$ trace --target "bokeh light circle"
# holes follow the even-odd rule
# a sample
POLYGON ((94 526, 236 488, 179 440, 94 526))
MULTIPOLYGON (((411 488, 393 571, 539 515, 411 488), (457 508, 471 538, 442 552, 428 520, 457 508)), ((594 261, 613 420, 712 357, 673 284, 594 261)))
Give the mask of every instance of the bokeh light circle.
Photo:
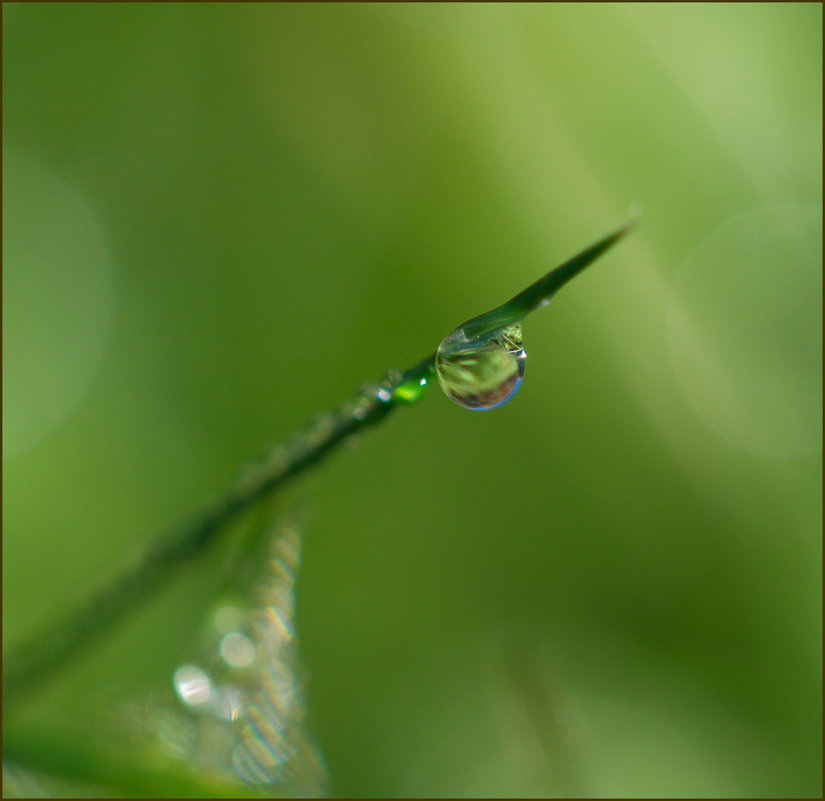
POLYGON ((18 454, 35 445, 65 421, 85 395, 97 373, 108 341, 113 301, 113 276, 107 245, 96 214, 74 188, 39 163, 13 152, 4 152, 3 273, 4 312, 3 333, 4 425, 3 458, 18 454))

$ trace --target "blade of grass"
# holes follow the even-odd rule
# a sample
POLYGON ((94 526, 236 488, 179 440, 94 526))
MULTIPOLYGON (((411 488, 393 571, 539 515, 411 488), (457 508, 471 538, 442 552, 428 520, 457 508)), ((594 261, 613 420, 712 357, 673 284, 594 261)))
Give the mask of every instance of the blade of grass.
POLYGON ((368 385, 350 401, 320 417, 258 463, 247 469, 215 504, 190 520, 160 536, 122 570, 118 576, 46 629, 11 653, 5 661, 3 677, 7 711, 19 703, 25 694, 54 672, 61 669, 93 642, 101 637, 143 598, 171 575, 176 568, 204 552, 227 526, 253 505, 319 462, 348 438, 379 423, 399 405, 409 402, 409 398, 397 389, 417 385, 432 372, 433 355, 403 374, 393 371, 380 385, 368 385))
POLYGON ((155 797, 178 798, 259 798, 264 797, 242 785, 193 776, 159 765, 143 764, 131 754, 118 753, 99 744, 85 744, 83 740, 32 730, 4 734, 4 762, 61 779, 98 786, 103 791, 115 791, 125 797, 146 798, 155 797))
MULTIPOLYGON (((232 522, 253 505, 321 461, 350 437, 381 422, 399 405, 416 402, 422 396, 435 371, 435 353, 404 373, 392 371, 378 384, 367 385, 350 401, 321 416, 243 473, 216 503, 192 519, 158 537, 112 581, 36 636, 13 651, 5 662, 3 677, 7 712, 19 704, 26 694, 48 677, 63 668, 137 606, 139 601, 168 578, 177 567, 203 553, 232 522)), ((492 315, 525 311, 540 304, 630 231, 636 222, 632 220, 616 231, 592 245, 517 295, 507 303, 477 319, 485 320, 492 315)))

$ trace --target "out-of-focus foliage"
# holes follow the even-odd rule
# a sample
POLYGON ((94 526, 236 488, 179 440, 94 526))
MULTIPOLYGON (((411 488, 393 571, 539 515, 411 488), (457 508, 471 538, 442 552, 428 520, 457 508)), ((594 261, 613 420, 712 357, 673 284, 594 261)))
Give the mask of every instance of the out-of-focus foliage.
MULTIPOLYGON (((310 718, 338 795, 818 796, 821 792, 821 424, 821 7, 817 4, 12 4, 4 4, 4 642, 10 646, 83 595, 150 534, 198 507, 229 481, 237 465, 390 367, 409 368, 461 321, 492 307, 624 219, 631 202, 645 210, 642 227, 527 322, 525 384, 510 404, 486 414, 467 413, 437 392, 330 462, 297 493, 311 510, 296 598, 310 718)), ((218 557, 188 569, 112 639, 72 669, 28 711, 33 722, 105 731, 101 692, 137 698, 166 688, 221 580, 218 557)))

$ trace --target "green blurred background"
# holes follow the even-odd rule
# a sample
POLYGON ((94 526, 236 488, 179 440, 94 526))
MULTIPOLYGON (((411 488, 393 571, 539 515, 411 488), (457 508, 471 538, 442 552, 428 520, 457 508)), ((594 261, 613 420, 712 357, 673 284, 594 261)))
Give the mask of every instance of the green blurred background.
MULTIPOLYGON (((821 794, 821 6, 817 4, 6 4, 4 11, 4 641, 7 648, 78 600, 156 531, 203 505, 231 481, 237 466, 388 368, 414 365, 457 323, 494 306, 625 219, 630 203, 644 207, 642 227, 525 324, 526 382, 510 404, 487 414, 468 413, 437 391, 326 463, 296 493, 309 512, 298 592, 298 627, 308 679, 309 723, 324 750, 335 794, 363 796, 817 796, 821 794)), ((190 569, 42 696, 29 715, 57 728, 94 715, 96 695, 112 686, 135 698, 167 687, 216 584, 220 564, 209 560, 190 569)))

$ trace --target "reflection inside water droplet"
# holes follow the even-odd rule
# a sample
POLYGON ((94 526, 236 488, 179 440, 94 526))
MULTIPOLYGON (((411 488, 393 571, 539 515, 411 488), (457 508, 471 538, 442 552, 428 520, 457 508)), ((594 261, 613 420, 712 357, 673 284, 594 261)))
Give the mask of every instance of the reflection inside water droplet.
POLYGON ((442 389, 450 399, 465 408, 473 410, 488 410, 504 404, 516 393, 522 381, 526 357, 520 322, 475 337, 469 336, 466 326, 457 329, 442 341, 436 356, 436 370, 442 389))

